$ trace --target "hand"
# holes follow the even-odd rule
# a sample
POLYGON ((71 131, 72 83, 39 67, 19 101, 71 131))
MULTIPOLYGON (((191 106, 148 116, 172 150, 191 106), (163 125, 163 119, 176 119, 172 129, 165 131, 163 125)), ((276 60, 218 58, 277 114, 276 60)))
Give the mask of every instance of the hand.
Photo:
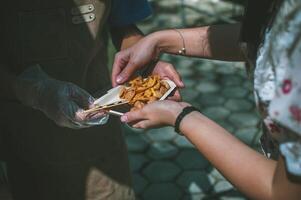
POLYGON ((175 121, 177 117, 184 107, 189 106, 189 104, 184 102, 177 102, 166 100, 162 101, 158 101, 148 104, 141 109, 134 111, 129 112, 124 114, 121 118, 122 122, 131 124, 134 128, 148 129, 149 128, 158 128, 164 126, 174 126, 175 121))
POLYGON ((57 125, 74 129, 85 128, 106 123, 108 116, 103 112, 97 113, 94 115, 86 115, 83 111, 91 106, 94 101, 94 98, 84 90, 72 83, 56 80, 51 78, 46 74, 42 70, 38 65, 27 70, 19 76, 14 87, 17 98, 24 104, 41 111, 49 118, 53 120, 57 125))
MULTIPOLYGON (((161 76, 159 77, 166 78, 173 81, 177 86, 178 88, 182 88, 184 87, 184 83, 182 81, 180 76, 172 64, 166 62, 161 61, 157 62, 152 72, 152 74, 157 74, 161 76)), ((169 100, 179 101, 181 100, 181 96, 179 90, 180 89, 176 89, 172 96, 168 97, 169 100)))
POLYGON ((115 58, 112 71, 112 79, 113 87, 117 86, 117 85, 125 83, 136 71, 146 66, 152 61, 156 60, 159 56, 159 52, 156 46, 156 41, 151 38, 153 37, 147 36, 140 40, 134 45, 122 51, 118 52, 115 56, 115 58))

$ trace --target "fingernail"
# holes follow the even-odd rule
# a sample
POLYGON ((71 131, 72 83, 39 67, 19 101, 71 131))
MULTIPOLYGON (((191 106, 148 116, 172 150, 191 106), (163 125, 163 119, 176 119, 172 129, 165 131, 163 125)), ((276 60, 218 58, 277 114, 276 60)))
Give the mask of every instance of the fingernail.
POLYGON ((128 121, 128 117, 126 115, 122 115, 124 116, 121 116, 121 121, 123 122, 127 122, 128 121))
POLYGON ((123 78, 120 74, 118 77, 117 75, 116 81, 117 83, 121 83, 123 79, 123 78))

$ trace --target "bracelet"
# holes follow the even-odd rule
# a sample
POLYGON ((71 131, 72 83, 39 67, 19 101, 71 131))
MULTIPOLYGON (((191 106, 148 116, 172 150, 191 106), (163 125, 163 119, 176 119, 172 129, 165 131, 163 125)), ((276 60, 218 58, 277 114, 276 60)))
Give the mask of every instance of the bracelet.
POLYGON ((180 124, 181 122, 185 116, 194 111, 196 111, 201 112, 198 109, 192 106, 189 106, 185 107, 177 117, 175 123, 175 132, 179 133, 180 135, 184 135, 181 133, 180 132, 180 124))
POLYGON ((177 52, 181 55, 185 55, 186 54, 186 50, 185 41, 183 36, 181 32, 177 29, 173 29, 175 32, 176 30, 177 34, 178 32, 182 40, 182 45, 183 47, 177 52))

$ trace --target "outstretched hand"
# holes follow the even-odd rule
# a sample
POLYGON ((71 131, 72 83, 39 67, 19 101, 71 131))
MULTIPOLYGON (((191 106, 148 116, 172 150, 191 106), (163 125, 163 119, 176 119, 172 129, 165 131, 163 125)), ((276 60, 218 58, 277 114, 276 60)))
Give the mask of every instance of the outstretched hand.
POLYGON ((142 129, 157 128, 165 126, 173 126, 177 117, 184 107, 189 106, 189 104, 184 102, 178 102, 167 100, 163 100, 165 101, 158 101, 148 104, 141 109, 134 111, 129 112, 124 114, 121 118, 121 121, 125 123, 129 123, 133 127, 142 129))
POLYGON ((57 125, 74 129, 85 128, 106 123, 109 116, 105 112, 101 112, 93 114, 87 114, 83 111, 93 106, 94 98, 86 91, 75 84, 54 79, 48 76, 39 65, 31 67, 25 71, 18 77, 14 88, 17 98, 25 105, 41 111, 50 119, 54 121, 57 125))

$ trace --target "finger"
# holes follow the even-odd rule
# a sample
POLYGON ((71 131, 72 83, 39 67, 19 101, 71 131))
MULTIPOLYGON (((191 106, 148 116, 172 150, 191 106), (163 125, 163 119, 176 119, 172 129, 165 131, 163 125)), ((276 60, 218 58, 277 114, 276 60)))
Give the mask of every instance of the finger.
POLYGON ((106 123, 108 119, 108 115, 104 112, 96 112, 92 114, 88 114, 83 112, 83 110, 78 110, 76 113, 75 122, 76 122, 82 126, 88 127, 102 124, 106 123))
POLYGON ((69 95, 68 95, 72 101, 76 102, 79 107, 84 108, 89 108, 90 106, 94 101, 94 99, 88 92, 77 86, 74 84, 70 83, 68 84, 67 84, 69 95))
POLYGON ((127 51, 125 50, 120 52, 115 55, 114 61, 112 69, 112 76, 111 74, 112 83, 113 87, 116 87, 118 85, 117 78, 121 71, 125 68, 129 61, 129 57, 130 58, 127 51))
POLYGON ((167 71, 168 69, 169 78, 173 81, 174 81, 177 86, 181 88, 183 88, 185 86, 182 80, 180 75, 179 74, 175 69, 173 66, 174 65, 169 65, 167 71))
POLYGON ((103 115, 96 118, 87 120, 83 124, 87 126, 92 126, 99 125, 107 123, 108 119, 109 119, 109 115, 103 115))
POLYGON ((59 115, 56 120, 58 125, 65 127, 67 127, 75 129, 84 128, 86 127, 82 122, 84 118, 84 116, 80 114, 83 110, 82 109, 78 107, 77 103, 73 101, 69 101, 67 105, 62 105, 62 107, 60 109, 59 115))
POLYGON ((169 100, 177 101, 181 101, 182 97, 181 99, 181 95, 179 91, 180 90, 176 90, 174 93, 174 95, 167 98, 169 100))
POLYGON ((142 110, 136 110, 138 111, 133 111, 126 113, 122 116, 121 117, 121 121, 125 123, 130 123, 139 121, 144 120, 146 119, 144 114, 143 114, 142 110))
POLYGON ((100 118, 106 115, 108 113, 104 111, 96 111, 98 112, 90 113, 86 114, 85 120, 92 120, 100 118))
POLYGON ((134 128, 143 129, 147 129, 152 127, 152 124, 150 120, 145 120, 141 121, 131 126, 134 128))

